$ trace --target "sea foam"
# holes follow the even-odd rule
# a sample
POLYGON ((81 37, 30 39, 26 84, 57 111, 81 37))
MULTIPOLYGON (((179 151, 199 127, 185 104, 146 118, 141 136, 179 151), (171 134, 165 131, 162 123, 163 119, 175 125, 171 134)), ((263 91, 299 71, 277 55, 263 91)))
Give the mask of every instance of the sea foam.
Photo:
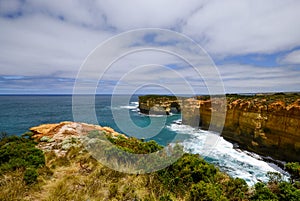
POLYGON ((244 179, 248 184, 252 186, 259 181, 266 182, 268 181, 267 172, 278 172, 282 174, 285 179, 287 179, 289 175, 283 170, 275 164, 266 162, 258 155, 247 151, 243 151, 239 149, 235 149, 232 143, 228 142, 222 136, 218 136, 216 141, 210 152, 206 152, 203 148, 207 139, 211 134, 210 131, 206 131, 190 127, 191 126, 180 124, 180 121, 176 121, 167 128, 178 133, 182 135, 188 135, 188 138, 181 143, 184 147, 185 151, 191 153, 203 155, 206 154, 204 157, 207 161, 212 163, 216 165, 223 171, 227 173, 233 177, 238 177, 244 179))

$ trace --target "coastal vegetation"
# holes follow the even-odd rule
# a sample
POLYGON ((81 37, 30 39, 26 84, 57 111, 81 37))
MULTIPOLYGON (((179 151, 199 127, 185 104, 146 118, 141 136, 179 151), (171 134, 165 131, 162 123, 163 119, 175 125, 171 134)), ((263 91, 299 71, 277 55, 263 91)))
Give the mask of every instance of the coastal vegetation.
MULTIPOLYGON (((300 98, 300 93, 291 93, 293 92, 286 93, 281 92, 277 93, 264 93, 250 94, 252 93, 246 94, 227 94, 225 95, 228 103, 231 103, 236 100, 241 99, 247 101, 254 101, 261 102, 265 104, 269 104, 277 101, 281 101, 288 105, 292 103, 293 103, 300 98)), ((208 95, 199 95, 194 97, 198 100, 208 100, 212 97, 208 95)), ((219 97, 216 95, 212 96, 215 97, 219 97)))
POLYGON ((291 178, 292 182, 300 182, 300 166, 299 162, 289 162, 291 163, 287 163, 285 167, 286 167, 287 171, 289 171, 291 174, 291 178))
POLYGON ((12 136, 8 137, 4 137, 0 142, 0 174, 17 170, 23 170, 24 174, 23 179, 26 184, 30 184, 36 181, 38 176, 37 169, 45 165, 45 158, 43 152, 35 147, 36 143, 32 140, 23 137, 12 136))
POLYGON ((156 99, 158 98, 162 100, 177 100, 177 97, 172 95, 158 95, 152 94, 154 95, 149 94, 151 95, 147 95, 139 96, 139 101, 142 102, 146 101, 150 99, 150 100, 152 99, 156 99))
MULTIPOLYGON (((282 100, 286 102, 288 103, 286 104, 292 103, 298 99, 300 98, 300 93, 296 92, 289 92, 287 93, 279 92, 277 93, 243 93, 239 94, 235 93, 229 94, 225 94, 226 98, 232 100, 241 99, 245 99, 249 100, 254 99, 261 100, 265 99, 268 101, 273 101, 282 100)), ((171 95, 161 95, 152 94, 148 95, 145 95, 139 96, 139 101, 144 102, 148 100, 153 100, 157 99, 164 100, 176 100, 182 98, 187 98, 187 97, 171 95)), ((207 100, 211 98, 211 96, 209 95, 196 95, 195 98, 199 100, 207 100)), ((212 95, 212 97, 224 97, 221 95, 212 95)))
MULTIPOLYGON (((244 180, 230 177, 213 165, 208 163, 198 155, 186 153, 174 163, 168 167, 158 171, 146 174, 127 174, 110 169, 104 166, 92 157, 90 153, 81 146, 70 146, 64 155, 59 155, 53 151, 42 151, 37 148, 37 143, 30 137, 10 137, 4 136, 0 142, 0 154, 1 166, 0 183, 0 200, 118 200, 162 200, 166 201, 175 200, 237 200, 300 200, 299 169, 299 163, 290 163, 286 166, 293 176, 290 182, 284 181, 278 173, 268 173, 269 183, 258 183, 253 187, 248 186, 244 180)), ((152 153, 164 148, 153 141, 144 142, 135 138, 125 138, 121 136, 107 138, 119 148, 132 153, 152 153)), ((91 131, 88 137, 97 138, 97 132, 91 131)))
POLYGON ((267 105, 278 101, 281 101, 285 103, 285 105, 288 105, 293 103, 299 99, 300 99, 300 93, 285 93, 279 92, 281 93, 273 93, 267 94, 263 93, 259 94, 227 94, 226 97, 229 102, 231 102, 238 99, 249 100, 260 102, 267 105))

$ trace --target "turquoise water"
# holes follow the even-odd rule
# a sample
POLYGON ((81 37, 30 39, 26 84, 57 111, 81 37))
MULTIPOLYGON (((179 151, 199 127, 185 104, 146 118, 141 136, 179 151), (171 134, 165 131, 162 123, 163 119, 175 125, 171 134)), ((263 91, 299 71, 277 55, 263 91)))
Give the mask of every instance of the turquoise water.
MULTIPOLYGON (((1 113, 0 118, 0 131, 6 132, 10 135, 20 135, 27 131, 31 127, 47 123, 57 123, 63 121, 73 121, 72 108, 72 95, 48 95, 32 96, 24 95, 22 96, 0 96, 0 109, 1 113)), ((139 114, 137 110, 138 102, 138 96, 132 96, 129 103, 121 103, 117 106, 111 107, 111 95, 97 95, 95 98, 95 108, 99 125, 111 127, 117 131, 128 135, 132 135, 123 131, 117 126, 111 111, 113 110, 117 113, 122 113, 128 111, 132 120, 137 126, 144 127, 150 124, 150 120, 149 116, 139 114)), ((164 128, 158 134, 148 139, 153 139, 162 145, 166 145, 173 140, 177 133, 168 129, 164 128)), ((167 126, 171 125, 172 122, 181 118, 180 114, 176 114, 167 117, 166 122, 167 126)), ((157 116, 156 119, 165 118, 161 116, 157 116)), ((91 123, 87 119, 84 123, 91 123)), ((124 96, 120 96, 121 99, 124 96)))
MULTIPOLYGON (((126 122, 116 122, 116 117, 121 116, 125 113, 129 113, 129 117, 137 127, 147 128, 151 122, 161 122, 166 121, 165 124, 159 132, 139 133, 133 135, 137 137, 143 136, 146 140, 152 139, 162 145, 166 145, 175 142, 182 144, 187 152, 203 154, 202 147, 209 132, 187 126, 180 123, 181 115, 177 113, 167 117, 163 116, 147 116, 139 113, 138 108, 138 96, 132 96, 129 102, 120 102, 111 106, 111 96, 107 95, 99 95, 95 97, 95 109, 98 122, 102 126, 107 126, 111 127, 117 131, 132 136, 133 134, 124 132, 118 125, 122 124, 126 126, 126 122), (114 112, 117 116, 113 116, 114 112)), ((72 96, 68 95, 50 96, 46 95, 38 96, 0 96, 0 132, 4 131, 11 135, 20 135, 27 131, 31 127, 47 123, 57 123, 63 121, 73 121, 72 108, 72 96)), ((220 137, 215 145, 213 151, 204 159, 220 167, 221 170, 234 177, 239 177, 245 179, 248 184, 252 185, 260 180, 267 181, 266 173, 269 171, 278 171, 287 174, 274 164, 270 163, 264 162, 261 157, 253 153, 237 149, 229 142, 220 137)), ((90 123, 88 119, 83 117, 83 122, 90 123)), ((124 97, 120 96, 119 98, 120 100, 124 97)))

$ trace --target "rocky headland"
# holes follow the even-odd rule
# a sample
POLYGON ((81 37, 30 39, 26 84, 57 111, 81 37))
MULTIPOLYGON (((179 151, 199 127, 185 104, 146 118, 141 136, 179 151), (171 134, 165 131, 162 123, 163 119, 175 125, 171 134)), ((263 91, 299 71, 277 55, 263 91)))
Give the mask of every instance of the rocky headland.
MULTIPOLYGON (((277 94, 264 94, 242 95, 233 94, 226 97, 226 115, 222 135, 226 139, 238 143, 240 147, 267 156, 286 161, 300 161, 300 94, 296 93, 283 94, 282 92, 277 94)), ((170 111, 177 111, 182 113, 182 123, 203 129, 207 129, 210 127, 217 127, 222 123, 221 116, 218 112, 218 108, 224 107, 224 102, 218 101, 218 97, 214 97, 213 103, 209 96, 201 96, 190 98, 177 98, 173 96, 148 96, 140 96, 139 103, 140 112, 147 114, 169 114, 170 111), (211 122, 212 110, 214 110, 217 121, 211 122), (220 122, 218 122, 218 115, 220 116, 220 122)))
POLYGON ((72 147, 76 147, 81 145, 80 140, 83 137, 87 135, 91 132, 96 131, 100 132, 108 137, 113 137, 121 136, 126 139, 127 137, 123 134, 118 133, 109 127, 102 127, 102 126, 83 123, 67 121, 53 124, 45 124, 34 127, 29 129, 33 134, 32 138, 39 142, 37 146, 42 150, 47 152, 51 151, 55 152, 59 156, 65 155, 68 150, 72 147))

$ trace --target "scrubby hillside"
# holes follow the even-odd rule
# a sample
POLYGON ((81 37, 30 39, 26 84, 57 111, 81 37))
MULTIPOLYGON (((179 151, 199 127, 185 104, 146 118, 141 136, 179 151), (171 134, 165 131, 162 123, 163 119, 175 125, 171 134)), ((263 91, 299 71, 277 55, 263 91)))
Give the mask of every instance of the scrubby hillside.
MULTIPOLYGON (((170 166, 159 171, 146 174, 128 174, 109 169, 100 163, 84 148, 79 140, 70 140, 75 134, 76 128, 92 128, 92 125, 66 122, 62 124, 48 125, 48 131, 45 126, 43 132, 37 133, 36 129, 30 129, 36 133, 27 133, 27 137, 4 137, 0 143, 0 200, 71 200, 173 200, 280 200, 300 200, 300 192, 298 183, 296 182, 299 177, 299 164, 292 164, 288 167, 295 172, 294 183, 282 182, 279 174, 269 173, 270 180, 268 184, 259 183, 254 187, 247 186, 246 182, 240 179, 234 179, 223 173, 217 168, 203 160, 199 155, 185 154, 178 160, 170 166), (63 127, 65 132, 61 132, 63 127)), ((111 129, 106 128, 104 137, 121 149, 133 153, 153 153, 163 148, 153 141, 147 142, 117 134, 111 129)), ((92 139, 102 139, 103 135, 98 131, 104 128, 99 126, 98 129, 88 129, 87 135, 92 139)), ((174 150, 181 151, 181 146, 176 146, 174 150)))

